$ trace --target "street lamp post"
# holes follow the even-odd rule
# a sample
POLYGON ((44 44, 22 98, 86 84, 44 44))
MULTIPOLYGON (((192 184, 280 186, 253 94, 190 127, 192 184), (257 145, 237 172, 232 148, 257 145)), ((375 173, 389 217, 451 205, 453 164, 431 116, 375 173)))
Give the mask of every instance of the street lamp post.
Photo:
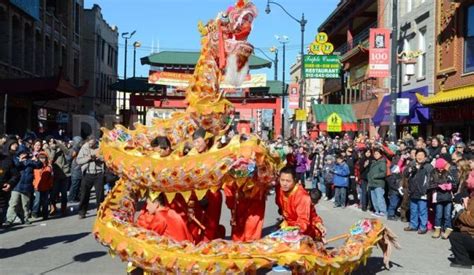
MULTIPOLYGON (((394 142, 397 140, 396 111, 397 98, 398 94, 397 83, 397 61, 398 57, 397 53, 398 35, 398 0, 394 0, 392 3, 392 27, 391 62, 391 89, 390 93, 391 111, 390 116, 389 135, 389 139, 394 142)), ((401 78, 401 74, 398 76, 401 78)))
POLYGON ((261 48, 253 48, 257 50, 258 50, 267 58, 273 63, 274 63, 274 80, 278 80, 278 49, 274 46, 272 46, 269 50, 270 52, 275 53, 275 58, 273 59, 268 56, 261 48))
POLYGON ((286 45, 289 41, 289 39, 286 35, 281 36, 275 35, 276 38, 283 47, 282 62, 282 98, 281 96, 282 102, 282 109, 281 130, 281 134, 284 141, 285 135, 285 112, 286 114, 285 106, 286 86, 285 80, 286 76, 285 68, 286 64, 286 45))
POLYGON ((141 47, 141 43, 139 41, 135 41, 133 44, 134 50, 133 57, 134 61, 133 66, 133 76, 135 79, 136 75, 136 49, 140 47, 141 47))
POLYGON ((122 38, 126 39, 125 40, 124 62, 124 79, 123 98, 123 116, 125 113, 126 98, 127 78, 127 56, 128 40, 132 38, 132 36, 136 33, 135 29, 133 32, 129 33, 130 32, 125 32, 121 34, 122 38))
MULTIPOLYGON (((267 5, 265 11, 268 15, 271 12, 270 5, 271 4, 275 5, 279 7, 291 18, 295 21, 300 24, 301 30, 301 44, 300 53, 301 57, 300 64, 300 80, 299 107, 300 109, 304 108, 304 97, 305 99, 304 90, 304 84, 305 80, 303 71, 304 49, 304 39, 305 25, 307 24, 307 20, 304 17, 304 13, 302 13, 302 17, 299 20, 288 12, 282 5, 278 3, 273 1, 267 0, 267 5)), ((301 135, 301 124, 300 124, 298 133, 301 135)))
POLYGON ((278 48, 274 46, 273 45, 270 49, 270 53, 271 52, 275 54, 274 63, 275 68, 274 69, 274 79, 275 81, 278 80, 278 48))

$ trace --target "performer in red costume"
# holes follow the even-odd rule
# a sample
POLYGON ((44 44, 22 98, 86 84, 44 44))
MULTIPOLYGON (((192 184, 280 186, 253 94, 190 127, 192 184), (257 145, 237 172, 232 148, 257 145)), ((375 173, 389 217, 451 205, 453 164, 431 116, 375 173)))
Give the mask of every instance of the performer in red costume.
POLYGON ((232 232, 232 241, 253 241, 261 238, 265 208, 265 197, 260 191, 256 194, 251 194, 245 193, 237 187, 235 183, 231 186, 225 186, 224 191, 226 198, 226 205, 231 211, 232 216, 231 220, 232 232))
POLYGON ((177 241, 188 241, 193 242, 193 238, 186 225, 186 223, 180 215, 175 211, 166 206, 166 200, 164 194, 160 194, 157 199, 157 203, 147 204, 146 209, 142 209, 137 219, 137 226, 154 231, 159 234, 177 241))
MULTIPOLYGON (((219 238, 225 238, 225 228, 219 224, 221 214, 222 202, 222 194, 220 190, 215 192, 208 191, 202 200, 199 201, 196 195, 192 194, 188 201, 185 200, 182 195, 177 194, 170 206, 173 209, 183 217, 187 217, 189 230, 192 234, 196 244, 202 241, 207 242, 219 238)), ((202 128, 198 128, 193 135, 193 144, 194 148, 187 154, 200 154, 206 152, 210 146, 210 140, 206 138, 206 130, 202 128)))
POLYGON ((307 235, 317 240, 323 240, 326 234, 326 230, 324 226, 321 217, 317 215, 315 208, 308 193, 301 185, 295 183, 295 171, 289 167, 285 167, 280 172, 279 184, 276 187, 276 202, 283 217, 282 227, 289 226, 297 226, 302 234, 307 235))

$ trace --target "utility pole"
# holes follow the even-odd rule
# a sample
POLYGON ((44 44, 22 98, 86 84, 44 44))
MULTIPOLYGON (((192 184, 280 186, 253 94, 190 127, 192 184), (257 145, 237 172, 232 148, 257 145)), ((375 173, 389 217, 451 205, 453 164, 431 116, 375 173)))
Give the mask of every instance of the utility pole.
POLYGON ((281 134, 284 141, 285 135, 285 112, 286 114, 285 106, 286 86, 286 73, 285 69, 286 63, 286 45, 289 41, 289 38, 285 35, 281 36, 277 35, 276 38, 282 45, 283 46, 282 63, 282 94, 281 98, 282 102, 282 117, 281 122, 282 127, 281 134))
MULTIPOLYGON (((397 141, 397 127, 396 123, 397 119, 396 112, 397 94, 398 90, 397 85, 397 80, 398 52, 397 48, 398 44, 398 0, 392 0, 392 26, 391 61, 391 78, 390 93, 391 111, 390 115, 389 136, 390 141, 397 141)), ((401 74, 398 76, 401 77, 401 74)))

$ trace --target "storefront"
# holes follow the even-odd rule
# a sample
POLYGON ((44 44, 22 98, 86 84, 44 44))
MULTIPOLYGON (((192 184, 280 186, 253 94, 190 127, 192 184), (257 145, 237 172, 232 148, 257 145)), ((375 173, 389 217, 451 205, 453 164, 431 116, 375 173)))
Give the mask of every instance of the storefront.
POLYGON ((315 128, 319 135, 322 133, 326 133, 330 136, 336 136, 345 133, 356 134, 354 133, 358 131, 357 126, 357 122, 351 105, 347 104, 312 104, 312 113, 314 116, 314 120, 315 128))
MULTIPOLYGON (((397 98, 402 99, 409 99, 408 108, 408 115, 397 115, 397 133, 399 137, 403 131, 407 131, 416 136, 426 136, 429 132, 431 123, 430 109, 421 105, 417 98, 417 94, 428 95, 428 86, 425 86, 400 93, 397 98)), ((373 120, 374 125, 378 127, 378 133, 383 137, 388 130, 390 122, 390 118, 392 110, 392 107, 390 95, 386 95, 383 99, 372 120, 373 120)))
POLYGON ((442 91, 430 97, 424 97, 421 95, 417 95, 420 102, 425 106, 430 106, 433 119, 433 134, 442 134, 449 137, 452 133, 458 132, 461 133, 464 140, 474 140, 474 134, 474 85, 469 85, 463 87, 442 91))

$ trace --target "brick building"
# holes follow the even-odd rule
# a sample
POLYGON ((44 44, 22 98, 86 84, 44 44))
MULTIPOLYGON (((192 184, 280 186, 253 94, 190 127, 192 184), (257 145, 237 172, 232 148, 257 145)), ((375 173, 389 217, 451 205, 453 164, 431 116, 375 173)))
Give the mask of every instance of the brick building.
POLYGON ((81 43, 83 55, 83 63, 86 65, 82 67, 83 77, 89 81, 88 89, 85 95, 81 97, 81 113, 93 116, 100 122, 103 122, 104 116, 109 115, 114 116, 116 111, 116 91, 109 89, 109 86, 117 81, 118 77, 117 73, 118 59, 118 27, 109 25, 102 16, 100 5, 94 4, 92 8, 84 10, 84 21, 82 25, 82 36, 81 43))
MULTIPOLYGON (((330 42, 334 44, 335 54, 339 54, 343 70, 341 79, 326 79, 323 88, 323 100, 324 104, 340 104, 351 105, 354 113, 357 124, 357 129, 361 132, 369 133, 374 136, 376 130, 372 119, 384 95, 388 90, 388 82, 381 79, 370 78, 367 76, 368 62, 368 50, 369 32, 370 28, 385 27, 384 19, 389 11, 386 0, 363 0, 359 1, 351 0, 342 0, 335 9, 324 22, 320 25, 319 30, 327 33, 330 42)), ((318 121, 322 118, 316 118, 318 121)))
POLYGON ((85 85, 81 71, 81 48, 80 44, 83 0, 66 1, 40 0, 0 0, 0 103, 3 107, 6 101, 7 108, 0 112, 1 132, 23 134, 27 129, 37 132, 54 131, 61 127, 66 127, 71 114, 79 110, 79 103, 72 98, 79 96, 85 92, 85 85))
POLYGON ((419 101, 425 106, 430 106, 433 117, 433 133, 442 133, 446 135, 456 132, 461 132, 465 140, 470 140, 474 139, 474 109, 472 108, 474 100, 474 1, 470 0, 460 0, 456 1, 442 0, 436 0, 436 6, 435 67, 435 81, 434 85, 435 95, 427 97, 418 94, 419 101))

